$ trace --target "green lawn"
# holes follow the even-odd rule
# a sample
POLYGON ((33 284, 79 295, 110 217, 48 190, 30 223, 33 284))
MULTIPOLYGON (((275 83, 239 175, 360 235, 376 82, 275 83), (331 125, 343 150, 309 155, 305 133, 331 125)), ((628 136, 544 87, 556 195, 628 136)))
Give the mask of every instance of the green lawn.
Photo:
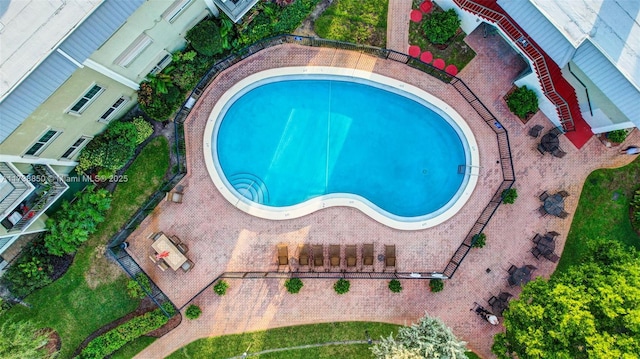
POLYGON ((388 0, 335 0, 315 22, 315 32, 322 38, 337 40, 380 47, 384 48, 386 45, 386 29, 388 0))
POLYGON ((110 355, 110 359, 128 359, 132 358, 141 351, 145 348, 153 343, 157 338, 142 336, 129 343, 117 351, 110 355))
MULTIPOLYGON (((291 347, 311 344, 350 340, 366 340, 365 329, 369 332, 372 339, 376 340, 383 336, 397 333, 398 325, 374 322, 339 322, 287 327, 255 332, 199 339, 178 350, 168 357, 173 359, 182 358, 226 358, 240 355, 250 346, 249 352, 257 352, 269 349, 291 347)), ((260 358, 372 358, 368 345, 339 345, 271 353, 258 357, 260 358)))
POLYGON ((129 182, 118 184, 113 196, 112 206, 106 217, 106 221, 99 225, 98 229, 78 251, 73 264, 64 276, 50 285, 28 296, 25 301, 32 305, 31 309, 17 305, 0 318, 2 322, 6 321, 33 320, 38 326, 54 328, 61 335, 62 347, 58 358, 69 358, 78 345, 90 334, 104 325, 134 310, 139 302, 131 299, 126 294, 125 287, 128 279, 117 265, 107 261, 104 257, 105 245, 110 237, 126 222, 141 205, 160 185, 169 165, 169 152, 167 140, 161 137, 153 140, 146 146, 126 173, 129 182))
MULTIPOLYGON (((422 52, 429 51, 433 54, 433 59, 442 58, 447 65, 454 64, 460 72, 475 56, 476 54, 464 41, 466 34, 462 32, 454 37, 446 49, 441 50, 427 40, 422 29, 422 22, 418 23, 411 21, 409 28, 409 44, 419 46, 422 52)), ((417 9, 422 0, 414 0, 413 9, 417 9)), ((438 6, 434 4, 434 11, 442 11, 438 6)), ((425 15, 423 19, 427 16, 425 15)))
POLYGON ((579 202, 556 273, 564 272, 571 266, 580 262, 584 250, 582 244, 585 239, 601 237, 607 237, 614 240, 618 240, 626 244, 640 249, 640 238, 632 229, 628 213, 630 199, 634 191, 640 187, 640 157, 625 167, 614 169, 602 169, 592 172, 586 179, 579 202))

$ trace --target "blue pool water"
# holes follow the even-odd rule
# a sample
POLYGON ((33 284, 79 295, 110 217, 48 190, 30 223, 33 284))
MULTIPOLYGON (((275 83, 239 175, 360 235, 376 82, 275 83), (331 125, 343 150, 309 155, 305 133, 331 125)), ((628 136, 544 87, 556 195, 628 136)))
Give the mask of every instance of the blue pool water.
POLYGON ((262 85, 249 91, 237 99, 227 110, 216 134, 216 146, 212 149, 227 180, 239 195, 266 206, 280 207, 295 205, 319 196, 333 194, 348 194, 360 196, 381 209, 397 216, 408 217, 424 216, 439 210, 454 198, 463 183, 464 175, 459 173, 458 166, 466 164, 464 146, 456 131, 449 122, 430 109, 415 101, 395 93, 361 83, 331 80, 283 80, 262 85))

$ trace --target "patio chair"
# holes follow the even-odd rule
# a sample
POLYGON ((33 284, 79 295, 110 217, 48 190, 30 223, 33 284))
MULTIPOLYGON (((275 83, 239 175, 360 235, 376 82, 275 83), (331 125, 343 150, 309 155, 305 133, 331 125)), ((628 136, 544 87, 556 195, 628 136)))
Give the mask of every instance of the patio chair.
POLYGON ((550 261, 554 263, 557 263, 560 257, 554 253, 550 253, 546 255, 543 257, 550 261))
POLYGON ((545 201, 549 196, 549 193, 548 195, 547 191, 542 192, 539 196, 539 198, 541 201, 545 201))
POLYGON ((313 245, 312 250, 313 261, 314 267, 320 267, 324 266, 323 246, 321 245, 313 245))
POLYGON ((149 259, 155 264, 157 263, 157 260, 154 255, 149 255, 149 259))
POLYGON ((498 300, 498 298, 494 296, 493 296, 488 300, 488 304, 491 306, 493 306, 498 300))
POLYGON ((385 245, 385 267, 394 268, 395 268, 396 264, 396 250, 395 245, 385 245))
POLYGON ((176 247, 182 254, 186 254, 188 251, 188 247, 183 243, 178 243, 176 246, 176 247))
POLYGON ((309 264, 309 245, 307 244, 300 244, 298 247, 298 264, 301 266, 308 266, 309 264))
POLYGON ((559 158, 563 158, 567 153, 562 150, 563 149, 557 148, 552 153, 553 156, 559 158))
POLYGON ((549 214, 548 213, 544 207, 545 206, 540 206, 538 209, 538 211, 542 218, 543 217, 544 217, 549 214))
POLYGON ((157 266, 163 271, 167 270, 168 268, 169 270, 169 267, 166 262, 162 261, 158 261, 158 262, 157 266))
POLYGON ((561 191, 559 191, 558 194, 564 198, 568 197, 569 195, 569 193, 567 191, 563 190, 561 191))
POLYGON ((356 251, 356 245, 347 245, 346 248, 346 252, 345 250, 346 257, 347 267, 355 267, 356 265, 357 260, 356 251))
POLYGON ((541 132, 544 128, 544 126, 540 125, 535 125, 529 130, 528 135, 534 138, 537 138, 540 134, 541 132))
POLYGON ((364 244, 363 247, 363 265, 370 266, 372 266, 374 262, 373 263, 374 255, 374 244, 364 244))
POLYGON ((547 232, 546 236, 551 237, 553 239, 561 234, 555 231, 549 231, 551 232, 547 232))
POLYGON ((194 266, 194 262, 190 260, 187 260, 186 262, 182 264, 181 268, 185 273, 190 271, 193 267, 194 266))
POLYGON ((537 234, 533 237, 532 241, 536 244, 540 243, 539 242, 542 238, 542 236, 540 234, 536 233, 537 234))
POLYGON ((169 237, 169 238, 172 243, 177 246, 178 244, 182 243, 182 242, 179 237, 175 236, 177 235, 173 235, 169 237))
POLYGON ((564 133, 562 129, 559 127, 553 127, 548 133, 554 136, 558 136, 564 133))
POLYGON ((165 197, 165 201, 176 203, 182 203, 183 194, 178 192, 172 191, 168 191, 170 192, 167 192, 165 197))
POLYGON ((507 292, 501 292, 498 297, 498 299, 505 302, 509 300, 512 296, 513 295, 507 292))
POLYGON ((541 252, 537 247, 533 247, 531 250, 531 252, 536 259, 539 259, 542 253, 541 252))
POLYGON ((508 271, 509 274, 513 274, 517 269, 517 267, 516 266, 512 264, 507 271, 508 271))
POLYGON ((330 266, 333 267, 339 267, 340 265, 340 246, 338 245, 331 245, 329 246, 329 250, 330 266))
POLYGON ((564 211, 563 211, 559 213, 558 216, 558 217, 563 219, 568 217, 568 213, 564 211))
POLYGON ((537 150, 543 155, 547 154, 546 153, 546 151, 542 145, 543 144, 538 144, 537 146, 537 150))
POLYGON ((278 261, 278 265, 287 265, 288 263, 288 245, 284 244, 279 244, 278 246, 277 244, 278 261))

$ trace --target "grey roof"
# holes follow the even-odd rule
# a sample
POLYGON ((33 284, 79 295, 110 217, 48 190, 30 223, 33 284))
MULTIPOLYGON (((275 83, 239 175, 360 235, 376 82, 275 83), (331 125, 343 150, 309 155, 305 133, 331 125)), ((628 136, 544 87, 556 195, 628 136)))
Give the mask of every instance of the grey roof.
POLYGON ((213 0, 214 4, 224 12, 233 22, 237 23, 259 0, 213 0))
MULTIPOLYGON (((0 103, 0 142, 4 141, 29 115, 58 89, 71 75, 76 69, 75 65, 59 53, 54 51, 20 84, 0 103)), ((127 18, 143 4, 145 0, 106 0, 58 47, 80 63, 84 61, 114 34, 116 30, 126 22, 127 18)))
POLYGON ((539 44, 546 53, 562 68, 569 62, 575 50, 571 42, 555 27, 553 23, 530 2, 521 0, 498 0, 498 4, 516 21, 535 42, 539 44))
POLYGON ((607 59, 604 54, 589 41, 584 41, 582 45, 578 48, 574 57, 573 61, 590 79, 618 108, 622 113, 638 127, 640 127, 640 91, 622 74, 619 71, 614 64, 607 59))

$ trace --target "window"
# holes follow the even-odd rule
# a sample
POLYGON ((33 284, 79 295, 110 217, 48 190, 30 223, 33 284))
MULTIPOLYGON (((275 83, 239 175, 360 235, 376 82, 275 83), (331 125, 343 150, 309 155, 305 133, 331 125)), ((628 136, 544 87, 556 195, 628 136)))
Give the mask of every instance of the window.
POLYGON ((159 73, 167 66, 171 63, 172 59, 172 55, 170 54, 165 54, 159 62, 151 69, 150 74, 155 75, 159 73))
POLYGON ((122 54, 117 57, 114 62, 116 64, 123 67, 128 67, 147 47, 153 43, 153 40, 147 35, 143 33, 134 40, 132 44, 125 49, 122 54))
POLYGON ((124 97, 120 97, 109 109, 105 111, 98 121, 108 123, 114 116, 118 111, 121 108, 128 102, 128 99, 124 97))
POLYGON ((35 144, 34 143, 25 154, 31 156, 37 155, 42 152, 51 141, 60 133, 54 130, 48 130, 35 144))
POLYGON ((75 141, 73 145, 68 148, 62 156, 63 159, 71 159, 74 155, 78 153, 79 151, 90 139, 89 137, 82 136, 76 141, 75 141))
POLYGON ((82 113, 90 103, 92 101, 100 94, 105 90, 99 85, 94 84, 71 108, 68 113, 73 113, 78 114, 82 113))
POLYGON ((163 14, 162 16, 167 22, 172 23, 176 20, 183 11, 183 10, 187 8, 192 1, 193 0, 176 0, 163 14))

